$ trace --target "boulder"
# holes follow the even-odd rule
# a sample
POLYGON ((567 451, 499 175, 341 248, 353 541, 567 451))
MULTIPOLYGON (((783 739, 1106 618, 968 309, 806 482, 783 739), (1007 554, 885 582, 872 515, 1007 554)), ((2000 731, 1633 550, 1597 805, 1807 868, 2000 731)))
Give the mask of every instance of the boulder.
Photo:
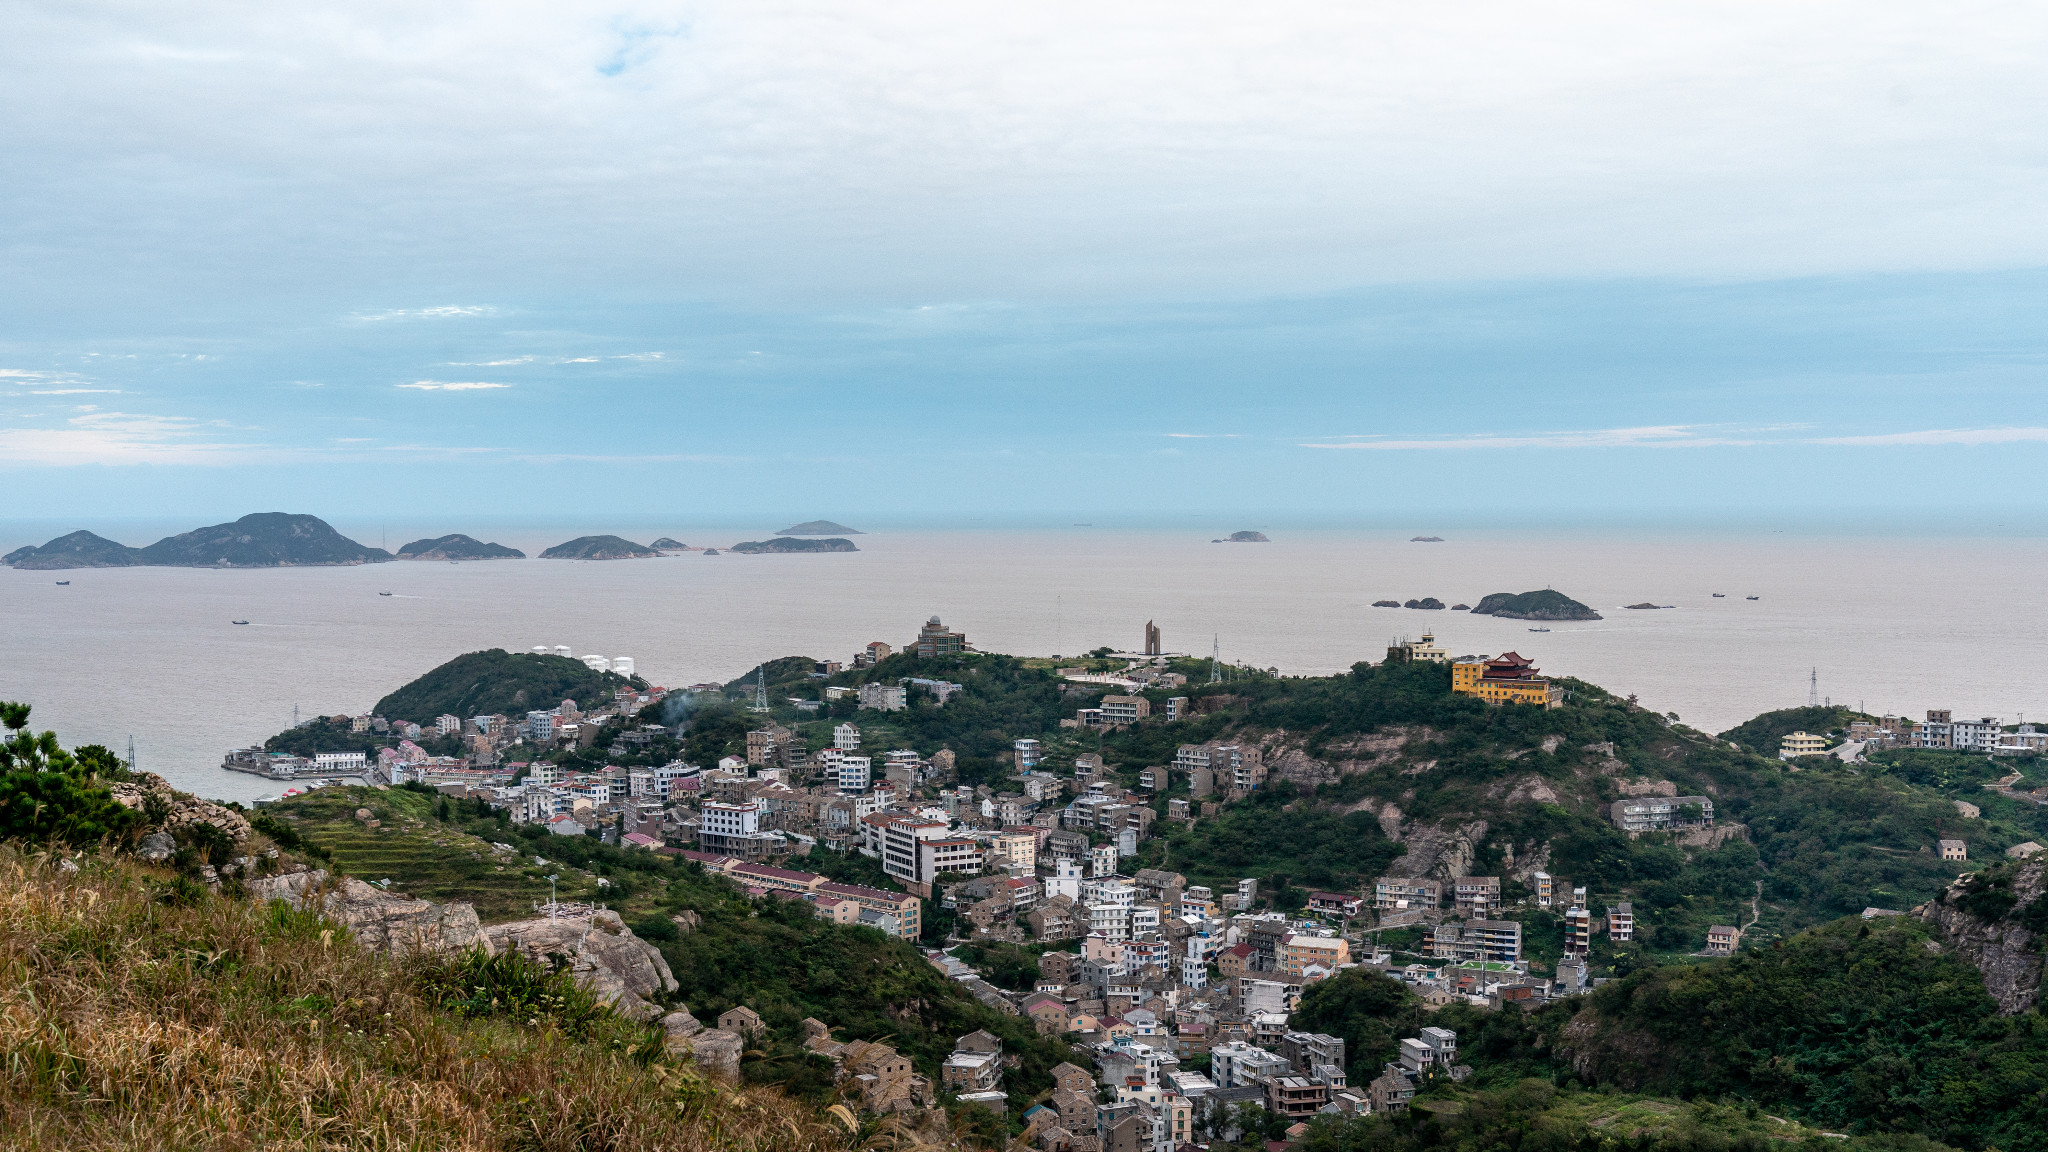
POLYGON ((174 838, 166 832, 159 830, 151 833, 141 841, 136 850, 138 857, 148 863, 161 863, 167 860, 175 853, 177 846, 174 838))
POLYGON ((491 926, 485 933, 493 952, 516 949, 541 960, 558 955, 566 960, 577 979, 603 1000, 634 1019, 653 1020, 661 1013, 652 1000, 679 987, 657 947, 636 937, 614 911, 599 911, 587 917, 529 920, 491 926))
POLYGON ((680 1038, 672 1031, 665 1043, 668 1052, 679 1055, 688 1055, 704 1071, 718 1078, 735 1080, 739 1077, 741 1057, 745 1047, 743 1038, 731 1032, 710 1027, 680 1038))
POLYGON ((349 876, 335 882, 325 870, 248 879, 245 887, 256 900, 279 900, 301 910, 312 910, 345 926, 358 941, 372 949, 396 953, 456 951, 488 943, 472 904, 456 902, 442 905, 387 892, 349 876))
POLYGON ((160 826, 161 830, 173 833, 192 824, 211 824, 237 843, 248 840, 252 830, 247 820, 238 813, 221 805, 174 791, 163 778, 152 773, 140 773, 131 781, 113 783, 108 786, 113 799, 127 808, 147 811, 151 799, 160 800, 168 814, 160 826))

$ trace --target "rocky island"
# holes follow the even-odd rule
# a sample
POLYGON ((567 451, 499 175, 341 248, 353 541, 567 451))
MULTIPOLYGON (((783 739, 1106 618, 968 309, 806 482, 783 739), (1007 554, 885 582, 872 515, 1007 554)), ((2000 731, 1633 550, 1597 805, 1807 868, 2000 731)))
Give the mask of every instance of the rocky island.
POLYGON ((546 559, 601 560, 656 557, 661 554, 652 548, 635 543, 614 535, 596 535, 577 538, 547 549, 540 556, 546 559))
POLYGON ((1268 537, 1260 532, 1248 530, 1242 530, 1231 533, 1227 538, 1212 540, 1212 542, 1270 542, 1268 537))
POLYGON ((1546 621, 1595 621, 1603 618, 1593 609, 1550 588, 1517 594, 1497 593, 1486 596, 1470 609, 1472 615, 1491 615, 1507 618, 1546 621))
POLYGON ((689 550, 689 546, 674 538, 665 536, 657 539, 650 544, 652 548, 663 551, 684 551, 689 550))
POLYGON ((1445 608, 1443 602, 1433 597, 1427 597, 1419 599, 1411 599, 1405 602, 1402 606, 1409 609, 1436 610, 1441 610, 1445 608))
POLYGON ((1624 606, 1626 610, 1654 610, 1675 607, 1668 605, 1660 605, 1648 601, 1624 606))
POLYGON ((59 537, 42 546, 17 549, 0 558, 0 562, 17 568, 36 570, 128 566, 162 566, 231 568, 344 565, 384 562, 393 559, 384 549, 369 548, 343 536, 318 517, 305 514, 257 513, 233 522, 208 526, 165 538, 144 548, 130 548, 83 530, 59 537))
POLYGON ((839 536, 861 534, 865 533, 828 520, 815 520, 795 525, 778 531, 774 535, 781 536, 839 536))
POLYGON ((1438 536, 1417 536, 1411 538, 1411 542, 1443 542, 1443 538, 1438 536))
POLYGON ((437 538, 416 540, 401 547, 397 554, 400 560, 447 561, 482 560, 509 558, 525 558, 523 551, 492 543, 481 542, 467 535, 456 533, 437 538))
POLYGON ((784 536, 764 541, 745 541, 733 545, 727 551, 743 554, 774 554, 840 552, 854 552, 859 550, 851 541, 841 538, 815 539, 795 539, 784 536))

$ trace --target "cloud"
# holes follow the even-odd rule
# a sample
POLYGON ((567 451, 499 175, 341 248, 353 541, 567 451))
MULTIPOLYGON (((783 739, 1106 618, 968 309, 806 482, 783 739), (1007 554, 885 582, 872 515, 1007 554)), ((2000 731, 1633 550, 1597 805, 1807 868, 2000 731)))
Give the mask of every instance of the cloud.
POLYGON ((1164 433, 1165 437, 1183 439, 1233 438, 1241 438, 1240 434, 1208 434, 1186 433, 1164 433))
POLYGON ((2009 427, 1974 429, 1938 429, 1882 434, 1815 438, 1805 442, 1820 445, 1865 446, 1977 445, 2020 443, 2048 443, 2048 427, 2009 427))
POLYGON ((94 411, 68 419, 62 428, 0 428, 0 460, 13 465, 233 464, 278 458, 263 445, 204 439, 220 426, 188 418, 94 411))
POLYGON ((1301 447, 1328 449, 1390 451, 1430 450, 1491 450, 1529 448, 1684 447, 1740 446, 1761 443, 1757 439, 1703 434, 1699 425, 1665 425, 1608 429, 1547 432, 1511 435, 1489 434, 1422 439, 1393 440, 1359 437, 1337 442, 1303 443, 1301 447))
POLYGON ((94 394, 124 394, 122 390, 112 389, 79 388, 71 389, 33 390, 28 394, 35 395, 71 395, 94 394))
POLYGON ((414 390, 467 391, 511 388, 512 385, 505 383, 481 382, 443 382, 430 380, 396 385, 397 388, 414 390))
POLYGON ((351 319, 361 322, 374 322, 411 319, 445 319, 495 315, 498 309, 488 306, 437 306, 419 309, 397 309, 378 312, 352 314, 351 319))

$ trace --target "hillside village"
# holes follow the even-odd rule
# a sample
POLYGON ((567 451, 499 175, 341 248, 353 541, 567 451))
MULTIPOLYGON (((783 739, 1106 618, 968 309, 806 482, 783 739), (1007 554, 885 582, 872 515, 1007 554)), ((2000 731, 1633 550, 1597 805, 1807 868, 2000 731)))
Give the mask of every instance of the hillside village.
MULTIPOLYGON (((989 660, 936 617, 900 652, 877 640, 846 661, 776 660, 739 681, 671 690, 617 678, 632 668, 584 662, 604 682, 554 706, 512 714, 316 717, 313 742, 357 746, 305 755, 255 748, 230 753, 227 767, 310 784, 354 772, 380 787, 434 792, 519 828, 668 859, 730 882, 748 898, 797 905, 821 920, 920 945, 926 961, 982 1005, 1067 1046, 1072 1058, 1049 1069, 1052 1092, 1017 1095, 1018 1054, 985 1029, 958 1035, 933 1080, 887 1041, 834 1040, 830 1023, 806 1018, 801 1043, 870 1115, 940 1107, 985 1109, 1050 1152, 1172 1148, 1285 1127, 1298 1137, 1310 1117, 1399 1115, 1420 1090, 1472 1076, 1453 1029, 1421 1025, 1386 1053, 1348 1052, 1345 1038, 1296 1025, 1304 997, 1337 976, 1371 971, 1399 984, 1429 1010, 1533 1011, 1580 996, 1642 963, 1636 904, 1601 874, 1573 881, 1542 845, 1486 841, 1487 821, 1407 820, 1398 805, 1418 806, 1412 785, 1384 800, 1355 792, 1361 781, 1437 771, 1426 733, 1391 725, 1326 751, 1247 726, 1218 727, 1271 672, 1203 666, 1165 653, 1149 625, 1144 649, 1025 669, 1067 713, 1038 708, 1035 725, 962 747, 919 745, 905 721, 976 705, 981 681, 884 672, 989 660), (1376 871, 1327 888, 1301 888, 1273 873, 1218 877, 1202 837, 1233 836, 1266 806, 1300 795, 1344 800, 1364 838, 1384 845, 1376 871), (1147 734, 1179 729, 1209 738, 1162 745, 1147 734), (1176 846, 1198 865, 1194 877, 1167 862, 1176 846)), ((1489 788, 1492 804, 1579 805, 1623 845, 1670 845, 1705 859, 1748 849, 1751 829, 1717 812, 1715 783, 1684 794, 1672 780, 1633 774, 1611 740, 1569 750, 1563 730, 1507 755, 1567 765, 1489 788)), ((1392 646, 1380 668, 1403 684, 1448 665, 1443 695, 1562 717, 1606 694, 1549 678, 1520 654, 1456 658, 1425 638, 1392 646)), ((1889 745, 1948 748, 1928 726, 1856 719, 1811 747, 1803 730, 1783 736, 1783 772, 1811 753, 1844 764, 1889 745)), ((1726 922, 1662 921, 1661 950, 1702 959, 1736 955, 1767 909, 1731 897, 1726 922)), ((763 1025, 739 1004, 705 1029, 685 1010, 664 1020, 677 1044, 736 1075, 743 1038, 763 1025)), ((1969 842, 1942 837, 1927 876, 1967 869, 1969 842)), ((1651 716, 1654 726, 1729 759, 1729 750, 1651 716)), ((2015 773, 1994 786, 2033 809, 2015 773)), ((2039 848, 2028 841, 1998 846, 2017 858, 2039 848)), ((1293 876, 1338 875, 1297 860, 1293 876)), ((565 653, 536 648, 535 657, 568 665, 565 653)), ((1865 918, 1906 912, 1872 905, 1865 918)))

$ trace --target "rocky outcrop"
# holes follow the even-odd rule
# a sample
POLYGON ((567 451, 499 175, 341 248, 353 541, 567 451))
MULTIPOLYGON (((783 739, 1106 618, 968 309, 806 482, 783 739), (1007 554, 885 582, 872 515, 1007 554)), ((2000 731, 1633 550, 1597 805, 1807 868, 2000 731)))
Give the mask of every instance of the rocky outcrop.
POLYGON ((155 828, 175 835, 179 830, 200 824, 210 824, 238 843, 248 840, 252 829, 247 820, 237 812, 215 803, 175 792, 162 777, 152 773, 140 773, 132 780, 108 785, 112 798, 125 807, 141 811, 154 818, 152 800, 159 802, 165 815, 155 828))
POLYGON ((665 1032, 664 1047, 670 1054, 690 1056, 699 1067, 721 1078, 737 1079, 745 1041, 735 1033, 715 1028, 705 1028, 685 1007, 662 1017, 660 1023, 665 1032))
POLYGON ((1443 610, 1445 606, 1442 601, 1434 597, 1426 597, 1418 599, 1411 599, 1403 603, 1403 607, 1410 609, 1433 610, 1443 610))
POLYGON ((2038 904, 2048 883, 2048 861, 2035 859, 2019 863, 1989 883, 1975 874, 1961 876, 1935 900, 1914 909, 1912 914, 1931 925, 1944 942, 1981 971, 1986 989, 2007 1016, 2026 1012, 2038 999, 2043 967, 2040 933, 2022 925, 2018 920, 2038 921, 2038 904), (1984 894, 1986 887, 2011 900, 1997 920, 1986 920, 1965 906, 1973 894, 1984 894))
POLYGON ((1545 589, 1517 594, 1495 593, 1484 597, 1470 609, 1473 615, 1493 615, 1507 618, 1546 621, 1596 621, 1603 618, 1589 607, 1553 590, 1545 589))
POLYGON ((1404 829, 1401 839, 1408 851, 1388 866, 1388 875, 1403 877, 1431 877, 1454 879, 1468 875, 1489 827, 1485 820, 1477 820, 1448 829, 1436 824, 1416 824, 1404 829))
POLYGON ((355 939, 369 949, 400 954, 458 951, 484 943, 484 934, 472 904, 462 903, 437 904, 385 891, 351 876, 335 881, 325 869, 248 879, 244 888, 258 901, 279 900, 299 909, 314 911, 346 927, 355 939))
POLYGON ((1558 803, 1560 799, 1559 794, 1540 776, 1530 775, 1517 780, 1507 793, 1506 798, 1509 803, 1530 802, 1552 804, 1558 803))
POLYGON ((1619 794, 1626 797, 1656 796, 1673 797, 1678 795, 1676 783, 1668 780, 1654 780, 1647 778, 1621 781, 1618 785, 1619 794))
POLYGON ((538 919, 490 926, 484 933, 493 952, 515 949, 541 960, 557 957, 567 963, 578 979, 606 1002, 635 1019, 650 1020, 660 1015, 660 1009, 651 1001, 679 987, 657 947, 635 936, 615 912, 599 911, 589 915, 554 920, 538 919))

